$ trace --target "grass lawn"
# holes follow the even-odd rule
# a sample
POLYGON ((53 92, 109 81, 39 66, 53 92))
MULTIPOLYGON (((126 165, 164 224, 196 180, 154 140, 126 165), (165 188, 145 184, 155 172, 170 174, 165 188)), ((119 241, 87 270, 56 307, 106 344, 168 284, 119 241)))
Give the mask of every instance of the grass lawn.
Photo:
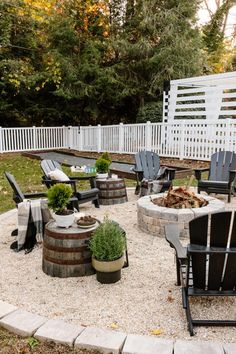
MULTIPOLYGON (((40 161, 35 159, 28 158, 23 156, 19 153, 13 153, 11 154, 4 154, 0 155, 0 189, 1 193, 0 196, 0 213, 4 212, 15 207, 15 205, 12 199, 12 190, 9 184, 4 175, 5 171, 9 172, 13 174, 21 189, 25 193, 47 191, 47 188, 41 182, 42 172, 40 166, 40 161)), ((174 180, 174 185, 185 185, 189 179, 185 178, 186 179, 178 179, 174 180)), ((79 188, 84 189, 88 188, 89 186, 87 182, 81 182, 78 186, 79 188)), ((126 187, 135 186, 135 181, 131 180, 126 180, 126 187)), ((68 167, 63 166, 64 172, 69 175, 72 175, 68 167)), ((196 185, 196 181, 194 180, 192 185, 196 185)), ((73 176, 80 175, 82 174, 73 174, 73 176)))
POLYGON ((8 332, 3 329, 0 329, 0 353, 3 354, 100 354, 100 352, 95 350, 73 349, 67 346, 60 345, 50 342, 40 342, 33 337, 27 338, 22 338, 18 336, 8 332))

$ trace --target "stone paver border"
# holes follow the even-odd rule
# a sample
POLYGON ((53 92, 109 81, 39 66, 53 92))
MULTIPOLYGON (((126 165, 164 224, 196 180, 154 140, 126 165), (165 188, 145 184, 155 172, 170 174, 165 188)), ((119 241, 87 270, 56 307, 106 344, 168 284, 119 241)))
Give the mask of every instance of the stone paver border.
POLYGON ((203 341, 197 341, 169 340, 143 335, 127 334, 113 330, 103 329, 95 327, 89 327, 75 326, 60 320, 53 320, 31 313, 0 300, 0 327, 5 328, 14 333, 22 335, 23 337, 32 336, 42 341, 51 341, 71 346, 71 347, 87 349, 96 349, 105 354, 197 354, 201 353, 214 354, 236 354, 236 343, 232 343, 228 344, 203 341))

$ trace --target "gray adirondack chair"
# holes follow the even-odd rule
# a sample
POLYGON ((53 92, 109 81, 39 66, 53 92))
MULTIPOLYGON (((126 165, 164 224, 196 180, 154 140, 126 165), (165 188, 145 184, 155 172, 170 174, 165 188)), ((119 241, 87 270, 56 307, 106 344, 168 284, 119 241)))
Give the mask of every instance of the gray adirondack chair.
POLYGON ((236 326, 236 320, 219 320, 193 319, 191 315, 189 300, 191 296, 197 297, 210 296, 236 296, 236 218, 235 213, 228 211, 216 213, 211 215, 211 221, 209 215, 205 215, 194 219, 189 223, 190 235, 190 243, 185 249, 182 245, 179 238, 179 230, 177 225, 173 224, 165 226, 166 239, 175 250, 176 254, 177 276, 177 285, 181 285, 182 289, 182 297, 183 307, 185 310, 188 323, 188 329, 191 336, 194 335, 194 326, 236 326), (210 222, 210 240, 208 246, 208 232, 210 222))
POLYGON ((42 182, 49 188, 53 185, 57 183, 65 183, 70 184, 73 189, 76 202, 74 206, 77 210, 79 210, 79 206, 80 204, 92 201, 96 208, 99 208, 99 204, 98 197, 99 190, 96 186, 96 180, 94 176, 78 176, 80 177, 69 176, 70 181, 60 182, 62 181, 57 181, 50 179, 49 174, 49 172, 54 170, 57 169, 62 170, 60 163, 56 161, 52 160, 42 160, 41 163, 41 167, 44 173, 44 175, 42 178, 42 182), (76 185, 76 181, 83 181, 87 180, 91 183, 90 184, 91 189, 90 189, 83 191, 78 191, 76 185))
POLYGON ((212 193, 227 194, 228 196, 228 202, 232 201, 231 200, 231 194, 235 195, 234 188, 234 182, 236 174, 236 153, 229 151, 222 151, 214 153, 211 157, 210 168, 195 169, 195 176, 198 181, 198 193, 204 191, 208 193, 212 193), (202 179, 202 172, 209 171, 208 179, 202 179))
MULTIPOLYGON (((158 179, 159 175, 160 167, 160 159, 158 155, 154 152, 150 151, 141 151, 135 154, 135 166, 133 170, 136 174, 136 179, 137 183, 135 191, 135 194, 139 194, 142 182, 143 179, 150 180, 154 180, 158 179)), ((164 181, 163 186, 161 192, 168 190, 171 185, 175 175, 175 169, 174 169, 167 167, 165 169, 166 181, 164 181)))

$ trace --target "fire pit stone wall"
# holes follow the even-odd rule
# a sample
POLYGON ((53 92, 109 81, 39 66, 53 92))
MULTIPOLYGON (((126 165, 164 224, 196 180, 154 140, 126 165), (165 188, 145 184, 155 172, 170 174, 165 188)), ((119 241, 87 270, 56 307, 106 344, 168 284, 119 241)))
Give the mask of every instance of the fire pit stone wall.
POLYGON ((137 203, 137 209, 138 225, 140 229, 155 236, 164 237, 164 229, 165 225, 172 223, 178 223, 180 230, 180 237, 189 237, 189 221, 201 215, 208 214, 215 212, 223 211, 225 208, 225 203, 215 198, 208 196, 200 195, 208 201, 208 205, 200 208, 182 209, 178 209, 163 207, 155 205, 151 202, 150 198, 162 197, 163 193, 158 194, 150 196, 145 196, 139 199, 137 203))

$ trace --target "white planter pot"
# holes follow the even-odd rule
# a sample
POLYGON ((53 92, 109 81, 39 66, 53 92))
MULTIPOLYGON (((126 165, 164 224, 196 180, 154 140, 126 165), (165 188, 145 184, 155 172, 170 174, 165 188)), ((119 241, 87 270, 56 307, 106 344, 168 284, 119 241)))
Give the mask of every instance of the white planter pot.
POLYGON ((97 173, 96 176, 97 179, 107 179, 108 177, 108 173, 97 173))
POLYGON ((58 227, 68 228, 69 227, 73 224, 75 219, 75 215, 73 211, 71 211, 71 214, 65 215, 60 215, 53 213, 53 217, 58 227))
POLYGON ((108 273, 109 272, 115 272, 119 270, 123 267, 125 258, 124 259, 124 255, 118 259, 113 261, 100 261, 92 257, 92 265, 96 271, 108 273))

